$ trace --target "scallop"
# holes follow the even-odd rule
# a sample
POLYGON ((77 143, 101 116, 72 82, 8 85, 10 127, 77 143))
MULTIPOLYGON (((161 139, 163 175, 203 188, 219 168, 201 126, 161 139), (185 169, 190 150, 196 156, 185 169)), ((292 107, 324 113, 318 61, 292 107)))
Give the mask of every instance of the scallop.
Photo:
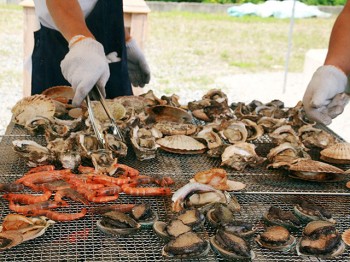
POLYGON ((342 239, 344 243, 348 246, 350 246, 350 229, 345 230, 342 234, 342 239))
POLYGON ((202 143, 198 141, 194 138, 189 136, 183 135, 172 135, 174 136, 169 136, 162 138, 161 138, 156 141, 159 146, 164 150, 169 152, 183 154, 197 154, 204 153, 206 150, 206 146, 202 143))
POLYGON ((344 143, 338 143, 324 149, 320 152, 320 159, 330 163, 341 164, 350 164, 350 143, 344 143))
POLYGON ((166 121, 178 123, 189 123, 192 121, 192 117, 188 112, 183 109, 176 107, 165 105, 157 105, 151 107, 147 109, 147 114, 148 112, 149 116, 148 120, 152 122, 159 122, 166 121))

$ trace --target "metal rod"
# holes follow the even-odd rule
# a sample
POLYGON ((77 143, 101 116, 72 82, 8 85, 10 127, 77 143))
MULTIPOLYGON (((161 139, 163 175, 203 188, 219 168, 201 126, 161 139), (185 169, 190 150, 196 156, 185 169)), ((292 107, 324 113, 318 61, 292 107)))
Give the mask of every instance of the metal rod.
POLYGON ((287 191, 277 192, 256 191, 248 191, 246 192, 232 192, 235 194, 251 194, 270 195, 310 195, 335 196, 350 196, 350 193, 343 193, 319 192, 291 192, 287 191))
POLYGON ((99 130, 98 130, 94 115, 91 104, 91 101, 89 95, 86 96, 86 100, 89 116, 89 118, 95 134, 97 138, 99 143, 100 143, 101 148, 105 148, 104 147, 105 142, 103 137, 99 130))

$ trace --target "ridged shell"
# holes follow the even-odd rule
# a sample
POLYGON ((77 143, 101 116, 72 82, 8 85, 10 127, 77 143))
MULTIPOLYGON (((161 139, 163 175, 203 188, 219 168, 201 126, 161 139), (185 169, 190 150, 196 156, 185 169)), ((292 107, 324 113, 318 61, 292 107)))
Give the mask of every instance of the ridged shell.
POLYGON ((23 98, 15 104, 11 111, 13 113, 13 117, 12 121, 20 125, 24 126, 28 120, 33 119, 39 116, 44 117, 51 119, 55 113, 55 104, 53 100, 43 95, 35 95, 23 98))
POLYGON ((74 96, 74 91, 72 87, 68 86, 54 86, 52 87, 47 89, 42 92, 42 94, 53 99, 66 104, 70 101, 68 100, 72 100, 74 96))
MULTIPOLYGON (((117 120, 122 119, 126 114, 126 108, 121 104, 112 100, 106 100, 106 103, 110 112, 116 121, 117 120)), ((96 101, 92 101, 92 108, 94 113, 94 117, 100 121, 102 123, 108 121, 109 119, 100 102, 96 101)))
POLYGON ((320 158, 325 161, 328 162, 332 163, 345 164, 349 164, 350 162, 350 143, 344 143, 338 143, 324 149, 320 152, 321 156, 320 158))
POLYGON ((347 246, 350 246, 350 229, 348 229, 344 231, 342 235, 342 239, 347 246))
POLYGON ((156 142, 160 145, 162 149, 170 152, 183 154, 202 153, 206 150, 206 146, 195 139, 191 137, 184 135, 174 135, 158 139, 156 142))
POLYGON ((147 109, 147 113, 149 114, 150 119, 154 121, 154 122, 158 122, 167 121, 179 123, 190 123, 192 120, 192 116, 186 111, 180 108, 175 107, 166 105, 156 105, 158 106, 154 106, 147 109))
POLYGON ((289 170, 295 171, 306 172, 330 173, 332 173, 341 174, 345 172, 341 169, 332 165, 318 161, 313 160, 309 159, 302 159, 302 158, 297 160, 297 161, 290 165, 289 170))

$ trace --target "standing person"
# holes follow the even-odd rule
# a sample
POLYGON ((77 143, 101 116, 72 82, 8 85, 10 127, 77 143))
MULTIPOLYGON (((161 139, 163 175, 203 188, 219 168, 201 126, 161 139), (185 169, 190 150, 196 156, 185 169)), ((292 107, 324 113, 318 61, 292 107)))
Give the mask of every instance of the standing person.
POLYGON ((34 48, 32 56, 32 94, 37 94, 50 87, 61 85, 71 85, 75 92, 72 104, 78 107, 95 84, 108 99, 123 95, 132 95, 131 83, 135 86, 144 87, 150 80, 150 70, 142 51, 124 28, 123 13, 123 0, 117 0, 35 0, 35 9, 41 26, 40 30, 34 33, 34 48))
POLYGON ((349 99, 347 95, 341 96, 337 95, 349 91, 348 77, 350 73, 350 0, 346 4, 336 20, 331 33, 328 51, 323 67, 322 66, 317 69, 308 85, 303 98, 303 103, 306 114, 312 120, 328 125, 333 121, 331 120, 343 112, 345 106, 349 99))

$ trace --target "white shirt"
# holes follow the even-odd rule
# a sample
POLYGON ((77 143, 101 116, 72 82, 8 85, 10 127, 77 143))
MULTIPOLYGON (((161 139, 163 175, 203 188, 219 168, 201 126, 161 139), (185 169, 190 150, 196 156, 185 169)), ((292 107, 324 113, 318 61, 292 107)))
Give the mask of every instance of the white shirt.
MULTIPOLYGON (((40 23, 44 26, 53 29, 57 30, 57 28, 47 8, 46 1, 47 0, 34 0, 35 6, 35 11, 40 23)), ((95 6, 98 0, 78 0, 79 3, 84 14, 84 17, 87 17, 91 12, 95 6)), ((62 0, 65 1, 71 1, 69 0, 62 0)))

